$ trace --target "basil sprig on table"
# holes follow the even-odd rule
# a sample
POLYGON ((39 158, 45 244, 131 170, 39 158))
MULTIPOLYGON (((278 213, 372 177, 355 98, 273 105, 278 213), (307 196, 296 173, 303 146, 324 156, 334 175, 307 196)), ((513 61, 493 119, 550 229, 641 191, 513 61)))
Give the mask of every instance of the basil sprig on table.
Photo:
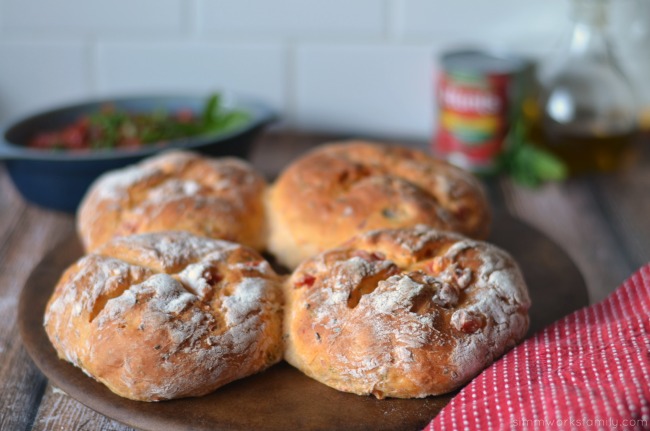
POLYGON ((500 171, 511 176, 515 182, 528 187, 536 187, 547 181, 558 181, 566 179, 568 175, 568 169, 565 163, 554 155, 530 142, 527 135, 524 121, 520 119, 515 121, 505 141, 505 151, 501 156, 499 162, 500 171))

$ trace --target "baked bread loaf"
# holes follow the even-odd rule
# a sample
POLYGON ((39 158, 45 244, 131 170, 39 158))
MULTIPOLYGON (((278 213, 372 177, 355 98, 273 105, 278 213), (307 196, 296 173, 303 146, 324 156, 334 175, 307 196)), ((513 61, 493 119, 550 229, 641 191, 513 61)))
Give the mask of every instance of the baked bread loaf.
POLYGON ((468 381, 525 336, 528 325, 529 296, 521 273, 515 261, 504 251, 492 245, 422 226, 413 228, 378 230, 359 235, 338 248, 327 251, 303 262, 285 284, 285 360, 309 376, 336 389, 357 394, 372 394, 377 397, 415 398, 441 394, 455 390, 468 381))
POLYGON ((229 242, 194 236, 185 232, 166 232, 116 238, 94 253, 81 258, 64 273, 47 305, 44 321, 45 329, 59 356, 75 365, 119 395, 134 400, 153 401, 204 395, 229 382, 260 371, 282 359, 282 298, 279 278, 264 259, 254 250, 229 242))
POLYGON ((77 221, 78 232, 87 251, 92 251, 116 236, 172 230, 187 231, 198 235, 238 242, 262 251, 265 246, 265 221, 263 197, 267 182, 248 164, 235 158, 212 159, 189 152, 171 151, 148 159, 138 164, 104 174, 91 187, 80 206, 77 221))
POLYGON ((322 251, 338 245, 358 233, 374 229, 408 227, 424 224, 440 229, 456 231, 478 239, 486 238, 489 230, 490 216, 486 197, 479 182, 471 174, 413 149, 384 146, 376 143, 360 141, 350 141, 320 147, 292 163, 280 176, 270 191, 267 202, 270 228, 269 251, 284 264, 294 269, 301 261, 322 251))

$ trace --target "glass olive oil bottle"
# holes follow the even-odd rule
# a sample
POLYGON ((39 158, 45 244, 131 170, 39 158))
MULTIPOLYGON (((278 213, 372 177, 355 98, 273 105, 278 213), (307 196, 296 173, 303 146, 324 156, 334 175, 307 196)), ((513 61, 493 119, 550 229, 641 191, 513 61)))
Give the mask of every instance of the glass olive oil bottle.
POLYGON ((565 161, 571 174, 613 171, 620 166, 636 133, 636 116, 637 106, 633 89, 616 60, 607 32, 608 0, 572 0, 573 26, 570 41, 564 53, 544 66, 540 75, 540 94, 537 101, 529 100, 523 107, 531 135, 531 140, 565 161))

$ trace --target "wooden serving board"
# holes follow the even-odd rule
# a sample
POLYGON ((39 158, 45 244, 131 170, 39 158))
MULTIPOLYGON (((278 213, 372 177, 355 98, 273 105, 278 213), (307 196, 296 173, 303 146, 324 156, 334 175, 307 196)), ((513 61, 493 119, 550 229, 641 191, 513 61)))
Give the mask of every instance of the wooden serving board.
MULTIPOLYGON (((24 345, 37 366, 53 383, 78 401, 102 414, 128 425, 146 430, 255 430, 260 431, 311 430, 414 430, 423 428, 448 402, 454 394, 411 400, 388 399, 382 400, 339 392, 307 377, 283 362, 262 373, 231 383, 207 396, 154 403, 136 402, 117 396, 70 364, 59 359, 48 339, 42 324, 45 306, 62 271, 83 254, 77 238, 72 237, 51 251, 36 267, 23 288, 18 311, 18 321, 24 345)), ((533 304, 531 311, 531 333, 589 303, 587 290, 581 274, 568 256, 546 236, 506 214, 496 216, 490 241, 509 251, 519 262, 529 287, 533 304)))

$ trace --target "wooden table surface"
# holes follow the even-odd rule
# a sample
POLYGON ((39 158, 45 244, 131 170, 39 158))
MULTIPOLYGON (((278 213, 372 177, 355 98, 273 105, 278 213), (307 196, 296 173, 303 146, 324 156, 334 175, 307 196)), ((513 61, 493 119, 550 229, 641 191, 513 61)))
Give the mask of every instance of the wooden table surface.
MULTIPOLYGON (((626 170, 615 174, 580 178, 532 190, 515 185, 508 178, 495 178, 486 182, 494 209, 508 212, 539 229, 561 246, 573 258, 586 279, 592 303, 601 300, 637 268, 650 260, 650 140, 637 142, 633 161, 626 170)), ((42 209, 26 204, 15 190, 4 169, 0 165, 0 430, 129 430, 129 428, 92 411, 52 386, 32 363, 21 343, 16 322, 17 303, 21 289, 32 269, 47 251, 74 231, 74 220, 72 216, 42 209)), ((295 133, 268 133, 257 141, 251 156, 253 163, 271 179, 290 160, 313 146, 333 138, 329 136, 295 133)), ((424 147, 425 142, 407 144, 424 147)))

